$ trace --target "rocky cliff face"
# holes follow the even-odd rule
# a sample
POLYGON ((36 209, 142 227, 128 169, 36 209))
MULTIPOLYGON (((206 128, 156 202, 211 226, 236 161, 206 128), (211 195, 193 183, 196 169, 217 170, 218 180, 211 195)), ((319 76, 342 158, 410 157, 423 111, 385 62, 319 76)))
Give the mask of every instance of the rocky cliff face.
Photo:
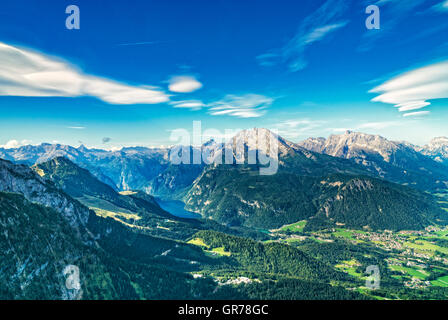
POLYGON ((40 204, 44 206, 53 208, 62 215, 62 216, 69 224, 73 228, 85 239, 87 239, 84 233, 84 228, 89 218, 90 211, 78 202, 57 189, 53 184, 43 179, 36 173, 28 167, 24 165, 15 165, 8 161, 0 160, 0 192, 17 193, 22 194, 29 202, 40 204))
POLYGON ((1 248, 0 271, 0 299, 79 299, 93 297, 91 289, 95 286, 95 281, 102 279, 104 283, 104 292, 109 292, 113 290, 107 278, 103 264, 93 251, 91 247, 86 245, 77 235, 75 230, 68 223, 56 210, 29 201, 22 194, 0 192, 0 244, 1 248), (72 281, 66 282, 71 273, 73 276, 72 281))

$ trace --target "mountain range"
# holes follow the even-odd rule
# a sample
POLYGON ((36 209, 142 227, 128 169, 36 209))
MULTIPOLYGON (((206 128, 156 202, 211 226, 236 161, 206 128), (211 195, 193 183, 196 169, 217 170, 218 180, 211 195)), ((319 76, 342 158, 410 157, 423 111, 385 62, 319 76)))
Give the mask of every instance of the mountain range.
MULTIPOLYGON (((250 129, 241 131, 227 144, 219 144, 211 141, 202 146, 212 158, 222 157, 222 164, 171 164, 169 157, 172 148, 156 149, 137 147, 113 151, 47 144, 21 147, 16 149, 0 149, 0 155, 15 162, 34 166, 37 172, 52 179, 54 183, 78 200, 93 208, 99 200, 106 201, 126 212, 136 212, 135 201, 129 196, 120 195, 116 191, 137 190, 142 194, 185 201, 186 208, 229 226, 238 226, 272 228, 303 219, 309 219, 309 226, 342 224, 353 227, 389 228, 393 229, 420 228, 440 219, 443 215, 429 195, 422 192, 444 190, 448 185, 448 172, 441 158, 448 139, 439 138, 423 148, 404 142, 394 142, 378 136, 348 131, 344 134, 331 136, 327 139, 314 137, 298 143, 291 142, 265 129, 250 129), (265 141, 275 142, 278 156, 278 173, 271 176, 261 176, 256 172, 262 165, 247 163, 248 154, 255 152, 258 158, 268 155, 270 151, 265 141), (225 153, 230 149, 233 165, 225 164, 225 153), (242 152, 245 156, 246 163, 236 164, 242 152), (355 207, 363 199, 364 203, 360 213, 355 207), (96 193, 102 194, 102 199, 95 198, 96 193), (383 214, 391 216, 385 220, 383 214)), ((190 147, 191 153, 197 151, 190 147)))
POLYGON ((187 147, 190 153, 206 150, 210 159, 222 158, 222 162, 177 165, 170 162, 170 149, 126 148, 115 152, 96 149, 47 144, 0 150, 0 191, 0 243, 4 257, 0 263, 0 296, 8 298, 88 299, 214 298, 249 298, 272 297, 270 287, 255 282, 247 287, 230 287, 218 285, 206 277, 192 277, 191 273, 208 270, 213 274, 225 273, 229 270, 271 281, 272 271, 282 280, 275 284, 285 297, 362 298, 337 286, 329 286, 330 280, 347 281, 347 277, 299 250, 283 244, 267 244, 255 240, 269 240, 268 230, 301 222, 306 232, 340 228, 361 229, 368 231, 387 230, 422 230, 429 226, 442 226, 448 223, 446 212, 431 193, 444 191, 447 185, 445 161, 447 138, 438 138, 422 148, 403 142, 392 142, 379 136, 350 132, 326 139, 320 138, 293 143, 266 129, 249 129, 238 133, 228 145, 210 141, 201 148, 187 147), (201 218, 181 218, 161 208, 156 197, 183 201, 186 209, 200 214, 201 218), (74 265, 81 269, 81 291, 66 286, 64 268, 74 265), (263 164, 246 161, 249 155, 272 162, 263 164), (275 165, 275 174, 259 174, 269 165, 275 165))
MULTIPOLYGON (((157 196, 166 196, 170 198, 181 189, 187 189, 203 170, 204 165, 173 166, 170 161, 169 155, 172 148, 151 148, 139 147, 123 148, 118 151, 110 151, 98 149, 89 149, 82 145, 77 148, 65 145, 55 144, 42 144, 35 146, 31 145, 9 149, 0 148, 0 158, 23 164, 32 165, 48 161, 57 157, 65 157, 83 168, 87 169, 99 179, 117 190, 143 190, 157 196)), ((448 175, 445 164, 448 158, 448 138, 442 137, 434 139, 428 145, 421 147, 416 146, 410 143, 390 141, 380 136, 348 131, 341 135, 333 135, 328 138, 312 138, 296 143, 286 142, 295 149, 305 149, 318 153, 340 158, 350 159, 359 164, 376 176, 402 184, 406 184, 417 187, 423 190, 429 189, 446 188, 448 181, 448 175)), ((233 139, 241 139, 242 134, 248 137, 257 135, 257 129, 243 131, 233 139)), ((279 137, 280 153, 284 145, 285 139, 279 137)), ((222 145, 214 144, 213 148, 222 149, 222 145)))
POLYGON ((219 298, 248 299, 258 297, 253 294, 268 294, 271 284, 265 287, 258 284, 238 289, 219 285, 208 278, 196 278, 188 273, 203 268, 219 269, 250 270, 261 275, 274 265, 285 288, 279 287, 278 292, 285 291, 291 298, 312 297, 309 288, 313 288, 321 298, 363 298, 340 287, 329 286, 330 275, 344 280, 344 276, 297 249, 281 244, 265 245, 252 241, 243 249, 238 246, 233 249, 233 258, 208 256, 200 249, 184 240, 197 236, 213 238, 225 236, 221 241, 236 244, 244 239, 228 235, 236 232, 202 221, 179 219, 162 210, 151 196, 134 192, 118 193, 66 158, 57 158, 31 168, 4 160, 0 160, 0 214, 2 258, 0 262, 0 298, 5 299, 201 299, 219 298), (68 194, 81 198, 87 196, 106 212, 107 205, 116 205, 119 210, 109 209, 118 216, 104 215, 91 209, 68 194), (76 267, 79 272, 78 286, 68 286, 65 270, 76 267), (256 256, 259 250, 267 251, 256 267, 242 258, 246 256, 246 249, 256 256), (149 229, 161 229, 171 231, 162 235, 150 235, 149 229), (167 223, 150 226, 153 218, 167 223), (136 220, 146 220, 146 225, 135 225, 136 220), (288 266, 296 265, 297 272, 292 274, 288 266), (318 273, 325 269, 325 277, 320 279, 318 273), (293 292, 286 288, 292 286, 298 288, 293 292), (250 246, 259 247, 255 253, 250 246), (278 260, 279 255, 284 256, 286 260, 278 260), (125 214, 120 210, 129 210, 125 214), (76 187, 70 185, 72 180, 76 187), (255 292, 253 286, 259 287, 255 292))
POLYGON ((421 148, 406 142, 400 142, 390 141, 380 136, 348 131, 340 135, 332 135, 328 139, 322 138, 310 138, 297 144, 311 151, 346 159, 350 159, 363 166, 374 174, 380 177, 397 183, 414 186, 422 190, 434 190, 446 188, 448 185, 448 172, 442 160, 447 154, 441 151, 448 147, 448 139, 438 139, 439 143, 432 142, 431 144, 421 148))

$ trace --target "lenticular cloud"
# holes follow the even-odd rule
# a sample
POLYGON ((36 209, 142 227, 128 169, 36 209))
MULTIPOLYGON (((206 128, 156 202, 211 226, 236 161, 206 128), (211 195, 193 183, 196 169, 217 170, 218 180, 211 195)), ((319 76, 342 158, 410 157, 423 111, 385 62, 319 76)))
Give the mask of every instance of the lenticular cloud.
POLYGON ((108 79, 84 74, 69 64, 56 58, 52 57, 26 49, 19 48, 0 42, 0 95, 5 96, 53 97, 67 97, 92 96, 112 104, 150 104, 166 102, 170 99, 164 92, 148 86, 133 86, 121 83, 108 79))
MULTIPOLYGON (((430 105, 429 100, 448 98, 448 61, 444 61, 414 70, 400 75, 369 91, 375 93, 380 93, 380 95, 371 100, 373 101, 393 104, 401 112, 405 112, 404 116, 423 115, 423 113, 415 111, 426 107, 430 105)), ((424 114, 429 114, 427 110, 424 114)))

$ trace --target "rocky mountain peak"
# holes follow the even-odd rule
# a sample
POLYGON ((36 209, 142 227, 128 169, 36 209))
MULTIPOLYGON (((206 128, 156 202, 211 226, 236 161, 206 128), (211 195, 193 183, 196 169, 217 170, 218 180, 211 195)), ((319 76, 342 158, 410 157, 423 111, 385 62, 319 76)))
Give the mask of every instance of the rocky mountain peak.
POLYGON ((429 144, 428 146, 431 147, 437 148, 444 147, 448 147, 448 137, 437 137, 433 139, 432 139, 429 144))
POLYGON ((250 150, 257 150, 267 154, 269 153, 271 144, 276 142, 278 151, 281 154, 285 154, 291 149, 297 149, 297 146, 293 143, 281 137, 270 130, 265 128, 254 128, 241 131, 233 138, 233 145, 243 145, 250 150))
POLYGON ((378 135, 374 135, 351 131, 347 130, 345 133, 338 135, 331 135, 328 139, 320 138, 310 138, 297 144, 309 150, 330 155, 333 156, 345 158, 351 158, 362 150, 371 153, 376 153, 381 155, 385 161, 389 161, 390 154, 398 148, 397 144, 386 139, 378 135))
POLYGON ((432 139, 429 144, 424 146, 421 150, 422 153, 432 158, 436 161, 440 163, 448 163, 448 138, 446 137, 437 137, 433 139, 432 139))

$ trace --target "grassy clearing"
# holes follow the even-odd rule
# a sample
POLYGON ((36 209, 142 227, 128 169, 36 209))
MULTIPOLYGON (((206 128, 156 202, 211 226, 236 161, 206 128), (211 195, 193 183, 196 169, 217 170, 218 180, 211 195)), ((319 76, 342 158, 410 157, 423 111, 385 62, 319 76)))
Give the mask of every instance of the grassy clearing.
POLYGON ((210 248, 201 238, 196 238, 189 240, 187 243, 201 247, 205 252, 214 256, 218 255, 221 256, 230 256, 231 254, 231 252, 225 251, 225 248, 223 247, 210 248))
POLYGON ((448 254, 448 248, 442 247, 441 247, 430 242, 425 240, 418 240, 414 242, 405 242, 404 245, 415 250, 426 253, 430 253, 432 254, 436 251, 438 251, 444 253, 444 254, 448 254))
POLYGON ((134 213, 118 212, 111 211, 93 207, 90 207, 90 209, 94 210, 97 215, 102 217, 105 218, 109 217, 114 218, 123 218, 127 220, 133 220, 137 221, 141 219, 141 217, 134 213))
POLYGON ((353 232, 349 230, 343 229, 337 229, 335 230, 337 231, 332 234, 337 237, 341 237, 346 238, 350 240, 355 240, 353 236, 353 232))
POLYGON ((358 243, 363 242, 363 241, 356 239, 354 235, 356 233, 363 234, 367 233, 365 231, 355 230, 351 230, 339 228, 338 227, 334 233, 333 231, 333 236, 337 237, 342 238, 353 241, 358 243))
POLYGON ((276 230, 285 232, 289 231, 290 232, 303 232, 303 230, 307 222, 308 221, 304 220, 288 225, 286 225, 276 230))
POLYGON ((132 220, 136 221, 142 218, 138 216, 139 215, 120 212, 114 212, 92 207, 89 208, 94 211, 97 215, 103 218, 111 218, 118 222, 131 228, 142 230, 149 230, 153 229, 149 227, 145 227, 133 224, 123 220, 132 220))
POLYGON ((223 256, 229 256, 232 254, 229 252, 225 251, 225 248, 223 247, 217 247, 219 248, 215 248, 207 252, 209 252, 213 253, 223 256))
POLYGON ((435 234, 443 238, 444 237, 448 237, 448 227, 442 230, 436 231, 435 234))
POLYGON ((352 276, 360 279, 364 279, 365 277, 362 273, 358 272, 357 271, 357 267, 361 265, 360 264, 357 260, 353 259, 352 260, 342 261, 342 263, 335 265, 335 269, 336 268, 352 276))
POLYGON ((210 247, 204 243, 203 239, 198 238, 194 238, 194 239, 189 240, 187 243, 202 247, 209 249, 208 248, 210 247))
POLYGON ((444 276, 432 281, 431 280, 431 284, 434 286, 443 287, 448 287, 448 275, 446 276, 444 276))
POLYGON ((425 280, 429 275, 426 271, 420 269, 416 269, 408 267, 400 266, 396 265, 392 265, 388 267, 394 271, 399 271, 412 277, 413 277, 417 278, 421 280, 425 280))

